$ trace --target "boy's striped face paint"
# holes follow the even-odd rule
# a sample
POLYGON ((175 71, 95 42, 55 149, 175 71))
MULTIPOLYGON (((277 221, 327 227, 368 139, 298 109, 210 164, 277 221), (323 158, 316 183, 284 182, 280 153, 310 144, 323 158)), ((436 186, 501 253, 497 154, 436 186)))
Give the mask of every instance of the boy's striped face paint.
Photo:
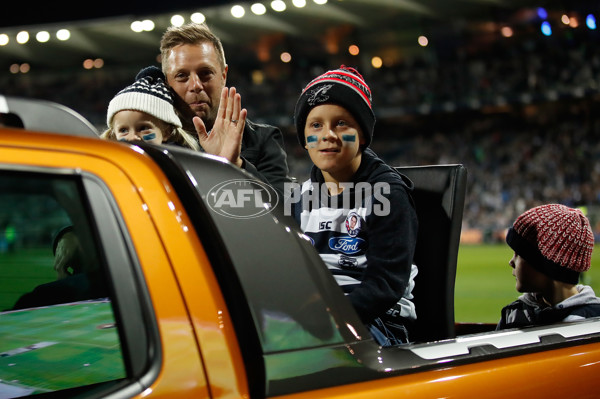
POLYGON ((318 136, 316 135, 308 135, 306 138, 306 142, 308 147, 310 148, 314 148, 317 146, 318 142, 318 136))
POLYGON ((342 137, 342 141, 344 144, 348 144, 356 142, 356 135, 354 134, 343 134, 342 137))
POLYGON ((154 133, 148 133, 150 134, 143 135, 142 138, 144 141, 148 141, 153 140, 156 138, 156 134, 154 133))

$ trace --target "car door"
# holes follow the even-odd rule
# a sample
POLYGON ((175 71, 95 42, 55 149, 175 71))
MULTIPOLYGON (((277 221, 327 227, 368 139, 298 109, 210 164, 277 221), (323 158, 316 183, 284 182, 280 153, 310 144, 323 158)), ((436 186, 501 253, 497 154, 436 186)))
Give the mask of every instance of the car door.
MULTIPOLYGON (((54 393, 62 398, 76 393, 88 397, 131 397, 137 394, 163 394, 208 396, 207 382, 189 316, 172 269, 171 257, 194 257, 202 251, 196 247, 193 254, 184 239, 168 246, 167 239, 179 240, 185 233, 185 218, 159 169, 141 154, 121 146, 99 140, 68 137, 0 130, 0 174, 2 213, 15 230, 16 237, 1 257, 2 289, 0 293, 3 308, 0 344, 2 359, 0 397, 13 397, 36 393, 54 393), (95 265, 97 272, 92 281, 103 280, 101 294, 91 297, 66 297, 60 303, 30 302, 25 308, 13 309, 20 296, 47 291, 58 280, 53 269, 52 236, 64 226, 72 226, 78 233, 87 263, 95 265), (176 248, 179 254, 169 253, 164 248, 176 248)), ((59 287, 45 297, 54 297, 65 288, 59 287)))

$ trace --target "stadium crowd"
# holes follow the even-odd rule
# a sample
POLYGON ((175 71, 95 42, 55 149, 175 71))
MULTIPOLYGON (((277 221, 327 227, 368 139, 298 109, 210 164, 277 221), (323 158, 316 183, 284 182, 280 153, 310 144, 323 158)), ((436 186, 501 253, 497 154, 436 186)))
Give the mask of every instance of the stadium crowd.
MULTIPOLYGON (((467 166, 469 178, 463 231, 473 229, 480 231, 484 240, 499 240, 503 232, 520 213, 542 203, 556 202, 571 206, 586 207, 596 235, 600 235, 600 177, 600 102, 600 53, 597 32, 548 38, 538 35, 525 40, 498 40, 476 49, 458 46, 452 54, 430 53, 379 69, 359 66, 371 84, 378 113, 373 148, 390 165, 413 165, 461 163, 467 166)), ((340 65, 335 65, 283 66, 274 73, 263 73, 260 81, 256 81, 256 68, 237 65, 230 74, 228 84, 236 86, 243 97, 243 105, 255 121, 278 125, 284 133, 291 175, 302 181, 308 176, 310 161, 304 149, 298 144, 293 119, 295 100, 308 77, 340 65)), ((2 94, 51 100, 74 108, 102 132, 108 103, 115 93, 130 82, 142 66, 128 65, 89 71, 59 71, 36 74, 0 76, 2 94)))

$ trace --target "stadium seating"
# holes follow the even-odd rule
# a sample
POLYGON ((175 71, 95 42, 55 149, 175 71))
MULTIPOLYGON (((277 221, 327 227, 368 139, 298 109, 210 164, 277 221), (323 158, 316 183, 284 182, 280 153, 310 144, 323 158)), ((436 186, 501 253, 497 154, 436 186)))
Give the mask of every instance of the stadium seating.
POLYGON ((398 171, 411 179, 415 186, 413 193, 419 224, 419 230, 414 260, 420 271, 415 279, 414 298, 417 314, 417 321, 410 339, 419 342, 431 341, 455 337, 454 302, 454 292, 458 252, 466 190, 467 170, 462 164, 395 167, 398 171))

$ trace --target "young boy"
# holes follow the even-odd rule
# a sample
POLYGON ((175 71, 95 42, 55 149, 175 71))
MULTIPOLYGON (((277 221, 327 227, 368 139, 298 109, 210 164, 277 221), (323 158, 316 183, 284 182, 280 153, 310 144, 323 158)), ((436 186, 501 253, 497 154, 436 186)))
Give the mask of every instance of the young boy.
POLYGON ((503 308, 497 329, 511 328, 549 324, 562 321, 573 321, 600 315, 600 300, 589 286, 578 284, 579 275, 590 268, 594 241, 594 237, 589 221, 580 210, 557 204, 547 204, 530 209, 517 218, 507 235, 506 242, 514 251, 514 255, 509 262, 516 280, 516 291, 523 293, 516 301, 503 308))
POLYGON ((166 85, 164 75, 159 68, 152 66, 143 69, 137 74, 135 83, 118 92, 110 102, 107 113, 107 130, 101 134, 101 138, 123 141, 132 141, 141 140, 156 144, 174 144, 196 150, 200 148, 198 142, 193 136, 182 129, 181 121, 175 112, 174 103, 174 95, 166 85))
POLYGON ((416 241, 418 222, 410 194, 412 182, 379 159, 369 147, 373 133, 375 118, 371 105, 371 91, 356 69, 341 66, 314 79, 303 89, 295 108, 295 122, 300 143, 306 149, 313 163, 310 178, 289 199, 293 213, 303 232, 308 236, 363 321, 369 328, 377 342, 384 346, 408 342, 407 325, 417 319, 411 294, 417 269, 412 264, 416 241))

